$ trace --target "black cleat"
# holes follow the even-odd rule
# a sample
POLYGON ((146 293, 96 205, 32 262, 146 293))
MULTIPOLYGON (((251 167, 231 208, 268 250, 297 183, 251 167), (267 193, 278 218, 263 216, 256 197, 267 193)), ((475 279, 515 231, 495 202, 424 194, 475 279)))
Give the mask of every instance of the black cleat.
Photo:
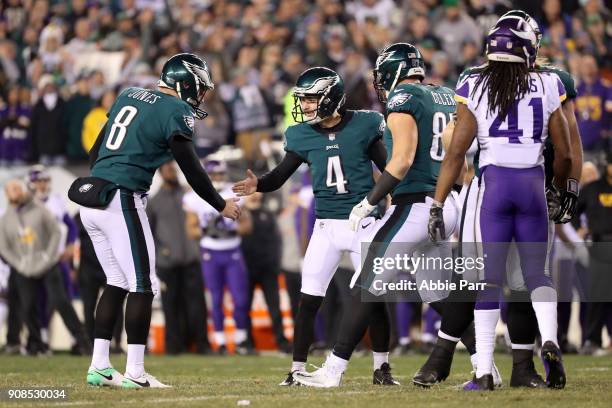
POLYGON ((283 382, 279 383, 279 386, 301 386, 301 384, 295 380, 294 375, 297 371, 292 371, 288 373, 287 377, 283 382))
POLYGON ((217 348, 216 353, 216 354, 222 356, 227 355, 227 349, 225 345, 221 345, 217 348))
POLYGON ((537 372, 534 365, 533 361, 529 360, 519 365, 514 365, 512 371, 510 382, 511 387, 540 388, 546 388, 547 386, 545 382, 542 378, 537 372))
POLYGON ((445 380, 449 375, 453 357, 453 353, 438 346, 435 346, 429 357, 425 363, 417 372, 411 381, 416 385, 424 387, 430 387, 437 383, 445 380))
POLYGON ((486 374, 481 377, 477 378, 475 374, 473 379, 467 383, 463 385, 463 390, 468 391, 493 391, 495 387, 493 378, 492 374, 486 374))
POLYGON ((387 363, 383 363, 380 368, 374 371, 373 376, 373 385, 391 385, 389 386, 397 385, 401 384, 393 378, 391 372, 391 366, 387 363))
POLYGON ((542 347, 541 356, 546 372, 546 383, 548 388, 563 389, 566 383, 566 376, 562 361, 561 350, 552 342, 547 340, 542 347))

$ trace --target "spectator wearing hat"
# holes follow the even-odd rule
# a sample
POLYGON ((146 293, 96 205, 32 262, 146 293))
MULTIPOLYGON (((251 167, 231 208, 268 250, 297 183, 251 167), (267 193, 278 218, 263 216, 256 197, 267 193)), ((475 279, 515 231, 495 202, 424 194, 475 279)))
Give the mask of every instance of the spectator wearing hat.
POLYGON ((52 76, 45 73, 38 82, 39 98, 32 111, 31 131, 33 154, 34 159, 38 158, 40 162, 45 165, 63 165, 66 160, 66 151, 67 133, 64 125, 65 103, 59 93, 52 76))

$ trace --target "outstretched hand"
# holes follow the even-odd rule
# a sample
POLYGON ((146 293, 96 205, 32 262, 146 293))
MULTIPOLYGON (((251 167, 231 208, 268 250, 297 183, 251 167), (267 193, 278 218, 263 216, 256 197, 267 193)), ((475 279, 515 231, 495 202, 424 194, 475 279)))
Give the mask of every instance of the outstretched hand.
POLYGON ((236 182, 232 188, 232 191, 240 197, 245 196, 251 195, 257 191, 257 187, 258 181, 257 176, 248 168, 246 178, 240 181, 236 182))

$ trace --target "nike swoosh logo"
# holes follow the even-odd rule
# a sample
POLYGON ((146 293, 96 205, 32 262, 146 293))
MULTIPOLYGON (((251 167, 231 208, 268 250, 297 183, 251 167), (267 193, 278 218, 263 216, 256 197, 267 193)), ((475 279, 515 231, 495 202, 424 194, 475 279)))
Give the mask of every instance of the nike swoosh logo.
POLYGON ((113 380, 113 376, 112 375, 108 376, 104 374, 99 371, 96 370, 95 372, 103 377, 107 380, 111 381, 113 380))
POLYGON ((139 382, 135 380, 131 379, 129 380, 136 384, 142 387, 150 387, 150 384, 148 380, 144 382, 139 382))
POLYGON ((368 226, 372 224, 370 223, 369 223, 365 225, 362 225, 362 229, 364 229, 368 227, 368 226))

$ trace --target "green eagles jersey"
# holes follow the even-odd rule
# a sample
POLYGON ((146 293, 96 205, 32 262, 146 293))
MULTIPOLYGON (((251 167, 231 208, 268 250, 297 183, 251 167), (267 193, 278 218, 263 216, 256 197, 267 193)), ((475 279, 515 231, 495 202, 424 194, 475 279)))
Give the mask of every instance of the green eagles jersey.
POLYGON ((347 219, 353 207, 360 202, 374 185, 372 164, 368 154, 369 147, 381 137, 385 126, 384 118, 380 113, 369 111, 347 111, 338 125, 328 129, 316 125, 298 124, 288 127, 285 134, 285 150, 297 154, 309 165, 315 199, 315 216, 320 219, 347 219))
MULTIPOLYGON (((577 92, 573 78, 568 72, 550 65, 536 65, 535 70, 537 72, 555 73, 562 83, 566 91, 567 100, 572 100, 576 98, 577 92)), ((546 145, 544 153, 545 159, 545 167, 548 181, 552 180, 552 164, 554 160, 553 155, 552 143, 549 137, 546 142, 546 145)), ((478 69, 482 69, 483 65, 478 67, 471 67, 464 70, 459 77, 458 84, 466 76, 475 73, 478 69)), ((480 176, 479 161, 479 154, 480 150, 478 150, 475 155, 473 161, 475 174, 478 178, 480 176)))
POLYGON ((110 110, 98 156, 91 172, 92 176, 107 180, 134 191, 148 191, 155 172, 160 165, 172 159, 169 147, 169 139, 178 134, 192 139, 195 120, 193 109, 185 102, 173 96, 164 94, 158 91, 139 88, 127 88, 117 98, 110 110))
MULTIPOLYGON (((436 184, 440 168, 444 155, 442 136, 443 131, 452 118, 455 112, 456 104, 453 91, 446 87, 421 84, 400 84, 389 95, 386 107, 388 114, 395 112, 408 113, 413 116, 418 128, 418 139, 416 151, 413 163, 405 176, 392 192, 392 196, 405 193, 414 193, 435 191, 436 184)), ((392 154, 393 144, 391 132, 387 127, 384 134, 384 140, 390 160, 392 154)))

